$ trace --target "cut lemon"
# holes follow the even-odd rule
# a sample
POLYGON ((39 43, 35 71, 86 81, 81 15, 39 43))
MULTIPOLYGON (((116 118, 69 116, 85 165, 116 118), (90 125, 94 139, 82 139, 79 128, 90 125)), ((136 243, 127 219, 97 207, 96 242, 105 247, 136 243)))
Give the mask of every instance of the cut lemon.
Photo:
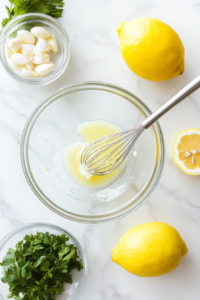
POLYGON ((189 175, 200 175, 200 129, 196 129, 192 128, 181 132, 176 136, 175 141, 173 148, 173 159, 176 165, 185 173, 189 175))

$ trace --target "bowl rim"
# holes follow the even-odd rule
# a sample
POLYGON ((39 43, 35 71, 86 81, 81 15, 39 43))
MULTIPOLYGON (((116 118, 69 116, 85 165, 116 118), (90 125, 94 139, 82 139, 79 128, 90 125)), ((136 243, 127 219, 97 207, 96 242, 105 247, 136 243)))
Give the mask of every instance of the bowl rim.
MULTIPOLYGON (((83 279, 82 284, 78 293, 75 299, 73 300, 79 300, 84 290, 87 280, 88 272, 88 268, 87 259, 84 251, 80 243, 79 242, 70 232, 63 228, 59 226, 53 224, 47 223, 37 222, 33 222, 35 223, 29 223, 18 227, 18 228, 11 231, 0 241, 0 253, 1 251, 1 250, 4 245, 8 240, 19 232, 25 229, 32 228, 39 226, 46 226, 47 228, 51 228, 60 230, 64 232, 65 234, 71 238, 73 243, 75 243, 77 247, 80 252, 84 268, 83 269, 83 279)), ((0 292, 0 299, 4 300, 3 299, 3 298, 0 292)))
POLYGON ((29 13, 21 15, 20 15, 11 20, 9 23, 7 23, 0 34, 0 45, 1 43, 0 52, 0 60, 5 70, 12 78, 21 83, 33 86, 42 86, 47 85, 53 82, 59 78, 65 71, 66 70, 70 60, 70 44, 68 35, 65 29, 59 23, 56 19, 48 15, 41 13, 29 13), (23 20, 23 19, 27 17, 41 17, 52 22, 59 30, 61 35, 63 36, 64 43, 63 44, 66 49, 65 48, 64 54, 68 53, 67 54, 64 60, 56 72, 57 73, 53 72, 48 75, 50 76, 41 77, 34 79, 24 78, 26 77, 21 76, 16 73, 10 68, 4 53, 4 43, 5 39, 4 35, 9 29, 15 23, 21 19, 23 20), (4 54, 2 57, 2 53, 4 54))
MULTIPOLYGON (((141 114, 141 106, 143 110, 142 112, 148 115, 152 113, 146 104, 142 100, 132 93, 125 89, 113 84, 96 81, 86 81, 64 87, 56 91, 40 103, 34 110, 30 116, 24 128, 21 139, 21 147, 20 151, 22 168, 26 179, 33 192, 43 204, 57 214, 72 221, 89 224, 105 223, 106 222, 115 220, 125 216, 132 212, 146 201, 155 189, 161 177, 163 170, 165 158, 165 145, 162 130, 158 122, 155 122, 152 126, 154 133, 156 132, 157 138, 155 136, 155 142, 157 147, 155 151, 158 152, 158 146, 160 146, 160 155, 158 160, 156 174, 155 173, 155 165, 154 167, 154 171, 147 185, 140 192, 140 194, 147 189, 153 177, 154 181, 148 192, 136 206, 129 209, 122 213, 118 213, 118 209, 112 217, 110 213, 106 215, 92 216, 86 216, 68 212, 58 206, 43 193, 34 181, 31 171, 28 158, 27 149, 32 130, 40 114, 52 103, 58 100, 65 91, 69 93, 85 90, 98 90, 98 86, 102 91, 111 92, 121 96, 136 106, 141 114), (159 139, 159 142, 156 140, 159 139)), ((134 203, 132 201, 129 206, 134 203)))

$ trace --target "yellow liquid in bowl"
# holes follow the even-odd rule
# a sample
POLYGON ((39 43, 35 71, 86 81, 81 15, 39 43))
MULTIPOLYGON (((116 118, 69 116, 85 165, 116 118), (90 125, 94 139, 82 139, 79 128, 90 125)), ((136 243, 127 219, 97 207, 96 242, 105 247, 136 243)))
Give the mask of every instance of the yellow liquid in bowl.
POLYGON ((75 181, 79 184, 86 187, 97 188, 104 187, 108 185, 116 179, 120 172, 122 166, 119 167, 111 173, 107 175, 102 176, 98 176, 94 175, 89 179, 82 175, 80 171, 80 160, 81 154, 85 146, 90 143, 94 141, 107 135, 113 134, 121 131, 121 129, 115 125, 109 122, 101 120, 92 121, 83 123, 77 127, 77 134, 81 136, 85 139, 85 143, 75 143, 68 147, 65 156, 65 164, 67 169, 69 173, 73 179, 75 181))

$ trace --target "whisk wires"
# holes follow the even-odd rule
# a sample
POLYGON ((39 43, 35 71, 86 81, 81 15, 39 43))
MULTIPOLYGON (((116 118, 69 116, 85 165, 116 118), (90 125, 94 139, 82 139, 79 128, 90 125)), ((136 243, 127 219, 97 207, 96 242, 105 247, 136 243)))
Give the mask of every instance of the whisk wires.
POLYGON ((130 152, 134 144, 140 135, 144 130, 144 128, 141 124, 134 129, 113 134, 106 136, 95 141, 86 146, 83 151, 81 155, 81 163, 91 174, 100 176, 109 174, 115 170, 123 163, 130 152))

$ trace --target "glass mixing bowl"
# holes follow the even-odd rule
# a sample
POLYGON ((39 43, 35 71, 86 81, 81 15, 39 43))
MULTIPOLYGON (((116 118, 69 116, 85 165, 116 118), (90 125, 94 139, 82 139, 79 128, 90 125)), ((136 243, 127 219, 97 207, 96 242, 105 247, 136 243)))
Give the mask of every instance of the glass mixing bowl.
POLYGON ((6 25, 3 29, 0 36, 0 55, 2 64, 9 75, 19 82, 31 85, 35 85, 40 86, 48 84, 54 81, 60 77, 66 69, 69 62, 70 56, 70 51, 69 40, 66 32, 59 24, 55 19, 51 17, 44 14, 36 13, 30 13, 19 16, 15 18, 6 25), (8 42, 10 35, 22 29, 29 29, 35 26, 42 26, 47 28, 55 37, 57 41, 58 45, 58 52, 56 53, 50 52, 50 60, 55 64, 55 68, 47 75, 32 79, 26 78, 22 76, 19 72, 12 70, 9 64, 6 53, 6 46, 8 42))
MULTIPOLYGON (((86 257, 82 248, 78 241, 66 230, 54 225, 42 223, 33 223, 31 224, 25 225, 13 231, 6 235, 4 239, 0 243, 0 261, 1 263, 9 248, 15 248, 16 244, 20 241, 27 235, 34 234, 34 235, 38 232, 47 232, 58 235, 65 234, 69 237, 68 244, 73 244, 77 247, 79 256, 82 261, 84 268, 80 272, 76 270, 72 271, 73 284, 64 284, 65 291, 56 297, 56 300, 67 300, 65 299, 74 300, 78 300, 83 292, 86 283, 87 277, 87 271, 88 273, 86 257)), ((9 293, 9 285, 5 284, 0 280, 0 300, 6 300, 9 293)), ((2 272, 0 272, 0 279, 2 276, 2 272)))
POLYGON ((56 92, 38 106, 28 120, 23 133, 21 145, 21 154, 22 166, 27 180, 30 186, 39 199, 49 208, 60 215, 74 221, 89 223, 95 223, 109 221, 126 215, 141 205, 153 191, 158 183, 163 169, 164 159, 164 142, 162 132, 157 122, 150 128, 144 132, 136 143, 124 169, 113 183, 103 188, 91 189, 81 186, 74 182, 66 170, 64 163, 64 157, 65 149, 73 143, 82 141, 81 137, 77 135, 76 128, 81 123, 94 120, 105 120, 115 124, 124 130, 133 128, 144 120, 151 112, 143 102, 131 93, 119 87, 104 83, 96 82, 86 82, 64 88, 56 92))

